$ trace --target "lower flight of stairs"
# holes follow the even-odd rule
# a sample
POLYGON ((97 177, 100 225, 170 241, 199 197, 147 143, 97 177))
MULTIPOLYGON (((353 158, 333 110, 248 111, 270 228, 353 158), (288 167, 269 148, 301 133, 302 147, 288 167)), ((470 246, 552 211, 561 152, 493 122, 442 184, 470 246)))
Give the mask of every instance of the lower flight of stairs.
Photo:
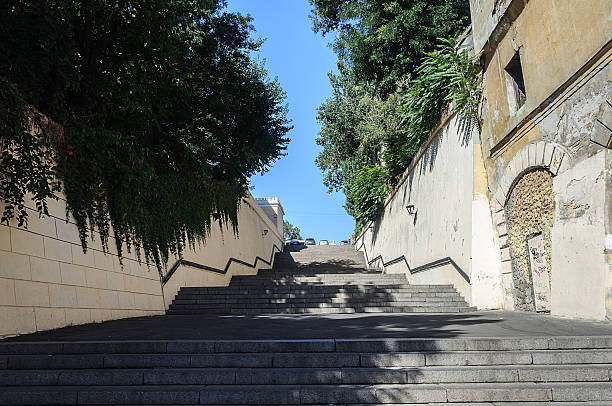
POLYGON ((133 404, 144 405, 162 404, 197 405, 344 405, 387 404, 404 405, 450 403, 485 405, 612 405, 612 385, 610 378, 612 363, 612 336, 592 337, 542 337, 423 339, 345 339, 282 341, 163 341, 0 343, 0 405, 81 405, 133 404))
POLYGON ((352 246, 310 246, 298 252, 279 253, 275 256, 274 269, 262 270, 256 275, 233 276, 228 287, 182 287, 169 307, 168 314, 225 314, 246 315, 269 314, 374 313, 452 313, 474 311, 452 285, 409 285, 405 274, 384 274, 367 269, 363 253, 355 251, 352 246))

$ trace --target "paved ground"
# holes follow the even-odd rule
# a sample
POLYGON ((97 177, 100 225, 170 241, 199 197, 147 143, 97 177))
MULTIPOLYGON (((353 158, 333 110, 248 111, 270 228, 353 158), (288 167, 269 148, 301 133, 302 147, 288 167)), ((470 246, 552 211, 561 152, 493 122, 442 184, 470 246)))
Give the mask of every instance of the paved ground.
POLYGON ((230 340, 345 338, 403 338, 418 337, 441 338, 466 337, 549 336, 612 335, 612 323, 573 320, 530 313, 491 311, 457 314, 364 314, 233 316, 161 316, 125 319, 96 324, 68 327, 56 330, 36 333, 7 339, 13 341, 75 341, 196 339, 212 340, 223 339, 230 340))

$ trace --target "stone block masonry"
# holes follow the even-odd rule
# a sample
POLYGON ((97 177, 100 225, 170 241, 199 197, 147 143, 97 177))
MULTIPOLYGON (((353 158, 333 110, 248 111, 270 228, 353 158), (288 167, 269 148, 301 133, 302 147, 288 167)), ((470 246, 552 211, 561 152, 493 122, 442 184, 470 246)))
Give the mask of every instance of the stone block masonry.
MULTIPOLYGON (((103 252, 98 235, 94 233, 94 237, 85 253, 82 249, 76 226, 70 217, 67 223, 65 200, 49 200, 49 216, 40 218, 32 201, 28 205, 28 227, 19 227, 14 220, 8 225, 0 225, 0 338, 68 326, 131 317, 159 315, 165 313, 165 308, 180 286, 222 286, 227 284, 232 274, 253 271, 237 265, 230 268, 225 276, 208 272, 181 268, 163 289, 157 267, 138 262, 135 253, 125 253, 121 264, 116 252, 114 239, 110 238, 108 253, 103 252)), ((240 240, 228 229, 222 237, 214 226, 208 244, 185 252, 184 256, 195 262, 223 268, 231 256, 251 263, 257 256, 269 258, 274 246, 282 246, 282 236, 250 196, 243 200, 243 209, 240 213, 240 240), (266 237, 262 237, 263 228, 271 230, 266 237)))

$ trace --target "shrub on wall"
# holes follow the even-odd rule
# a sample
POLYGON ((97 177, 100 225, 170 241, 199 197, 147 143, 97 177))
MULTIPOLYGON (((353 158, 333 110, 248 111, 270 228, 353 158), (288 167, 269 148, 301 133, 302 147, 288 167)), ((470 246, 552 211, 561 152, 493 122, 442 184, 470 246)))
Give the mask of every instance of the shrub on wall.
POLYGON ((246 194, 248 177, 265 169, 285 151, 289 128, 283 90, 251 56, 262 43, 251 38, 251 18, 223 11, 224 0, 130 0, 115 2, 30 1, 20 0, 0 5, 0 84, 2 88, 0 134, 1 157, 0 196, 6 207, 2 220, 6 222, 16 215, 25 223, 24 195, 32 192, 39 212, 46 213, 45 201, 60 184, 69 210, 76 221, 84 250, 94 229, 100 232, 104 248, 113 235, 120 255, 124 246, 142 248, 147 260, 155 262, 160 270, 170 253, 179 254, 185 246, 205 238, 211 226, 211 214, 236 227, 240 198, 246 194), (62 136, 49 136, 49 128, 38 117, 40 112, 63 127, 62 136))
POLYGON ((389 133, 385 140, 384 160, 391 177, 395 179, 404 172, 422 145, 440 122, 443 111, 450 103, 452 107, 450 114, 458 113, 478 123, 477 107, 480 101, 481 91, 480 86, 481 80, 467 47, 461 46, 456 39, 440 39, 440 46, 435 52, 427 53, 416 73, 416 77, 402 93, 402 100, 400 114, 403 131, 389 133))
POLYGON ((361 168, 354 181, 348 189, 346 194, 347 204, 346 203, 347 211, 356 219, 355 236, 359 234, 360 230, 370 221, 374 221, 383 208, 386 197, 390 190, 386 171, 384 167, 380 166, 361 168))

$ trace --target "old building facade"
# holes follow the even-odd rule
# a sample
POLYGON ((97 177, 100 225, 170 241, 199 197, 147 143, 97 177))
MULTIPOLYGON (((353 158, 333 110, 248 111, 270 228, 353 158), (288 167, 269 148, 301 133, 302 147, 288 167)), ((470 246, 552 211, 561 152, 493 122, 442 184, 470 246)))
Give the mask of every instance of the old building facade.
POLYGON ((561 315, 602 319, 612 310, 612 278, 610 250, 612 246, 611 214, 610 148, 612 137, 612 42, 612 2, 608 0, 471 0, 474 46, 483 68, 483 89, 481 146, 487 176, 489 196, 497 230, 501 255, 502 292, 504 308, 527 311, 547 311, 561 315), (536 265, 534 255, 538 256, 539 272, 536 265))

